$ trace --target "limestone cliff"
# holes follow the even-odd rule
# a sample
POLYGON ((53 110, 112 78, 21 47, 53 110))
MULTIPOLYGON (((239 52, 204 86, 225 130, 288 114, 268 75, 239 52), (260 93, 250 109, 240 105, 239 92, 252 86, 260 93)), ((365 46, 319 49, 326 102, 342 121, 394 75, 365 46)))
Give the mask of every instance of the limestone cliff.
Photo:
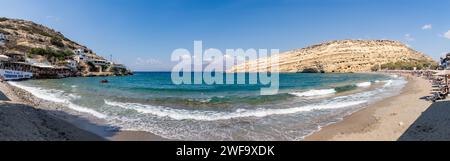
POLYGON ((375 68, 384 64, 400 62, 426 62, 430 64, 437 64, 431 58, 421 53, 416 51, 397 41, 385 40, 341 40, 337 41, 333 41, 311 46, 306 48, 293 50, 282 53, 266 58, 262 58, 254 60, 233 67, 227 72, 249 72, 264 71, 269 71, 274 64, 265 62, 274 58, 278 58, 279 60, 277 64, 280 72, 324 72, 328 73, 367 72, 371 71, 375 68))

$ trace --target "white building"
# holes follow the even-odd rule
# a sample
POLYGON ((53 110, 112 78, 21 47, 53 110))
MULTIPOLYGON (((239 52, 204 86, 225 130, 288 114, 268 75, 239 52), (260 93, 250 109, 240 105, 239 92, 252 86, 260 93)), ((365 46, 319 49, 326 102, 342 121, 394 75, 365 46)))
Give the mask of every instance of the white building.
POLYGON ((77 69, 78 64, 77 61, 73 60, 66 60, 67 64, 67 66, 71 68, 72 69, 77 69))
POLYGON ((91 59, 88 61, 94 64, 94 65, 103 66, 108 64, 109 63, 105 60, 99 59, 91 59))
POLYGON ((78 50, 74 50, 75 56, 75 61, 78 63, 82 61, 86 61, 86 54, 83 49, 76 49, 78 50))

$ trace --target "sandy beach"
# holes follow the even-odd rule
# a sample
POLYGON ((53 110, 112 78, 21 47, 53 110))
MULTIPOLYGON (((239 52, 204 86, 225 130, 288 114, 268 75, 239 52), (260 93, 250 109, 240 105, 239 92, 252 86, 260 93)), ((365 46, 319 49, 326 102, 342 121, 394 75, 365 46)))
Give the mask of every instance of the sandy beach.
POLYGON ((3 141, 101 141, 105 139, 93 133, 83 130, 68 122, 53 116, 47 110, 35 108, 30 104, 26 103, 22 100, 8 88, 6 83, 0 83, 0 140, 3 141))
POLYGON ((450 102, 443 101, 432 103, 423 99, 424 96, 429 96, 431 89, 431 83, 426 79, 410 76, 406 76, 408 83, 401 93, 401 94, 381 101, 373 104, 344 118, 344 120, 334 124, 324 127, 319 131, 305 138, 306 141, 385 141, 430 140, 450 140, 450 131, 448 130, 449 124, 448 119, 450 118, 449 113, 450 102))
MULTIPOLYGON (((385 141, 412 140, 450 140, 450 131, 446 128, 450 126, 449 118, 450 108, 450 101, 441 101, 434 103, 424 100, 423 97, 430 95, 431 83, 426 79, 410 76, 404 76, 409 81, 400 94, 383 100, 370 105, 346 117, 341 121, 324 127, 319 131, 310 135, 305 138, 306 141, 385 141)), ((78 121, 73 121, 79 119, 76 115, 72 115, 63 110, 59 107, 45 101, 41 100, 22 90, 4 83, 0 83, 0 130, 0 140, 31 140, 35 141, 46 140, 54 141, 73 140, 82 140, 93 141, 102 140, 125 141, 165 141, 166 139, 151 133, 146 132, 126 131, 116 130, 118 131, 105 132, 100 126, 88 120, 78 121)))
POLYGON ((104 130, 108 128, 101 124, 97 123, 91 121, 72 114, 57 105, 47 101, 37 98, 30 93, 16 87, 12 86, 5 82, 0 82, 0 130, 0 140, 9 141, 95 141, 105 141, 109 140, 114 141, 167 141, 169 140, 148 132, 113 130, 104 130))

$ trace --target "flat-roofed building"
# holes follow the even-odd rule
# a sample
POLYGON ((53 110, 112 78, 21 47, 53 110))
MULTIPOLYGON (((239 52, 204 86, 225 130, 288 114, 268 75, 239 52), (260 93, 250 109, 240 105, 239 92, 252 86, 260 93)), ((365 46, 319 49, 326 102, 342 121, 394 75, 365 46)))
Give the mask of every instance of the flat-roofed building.
POLYGON ((5 44, 7 40, 6 34, 5 36, 3 33, 0 33, 0 46, 6 45, 5 44))
POLYGON ((74 50, 75 55, 74 58, 77 63, 80 63, 82 61, 86 61, 86 54, 83 49, 78 49, 74 50))
POLYGON ((66 60, 67 66, 72 69, 77 69, 78 64, 77 61, 73 60, 66 60))

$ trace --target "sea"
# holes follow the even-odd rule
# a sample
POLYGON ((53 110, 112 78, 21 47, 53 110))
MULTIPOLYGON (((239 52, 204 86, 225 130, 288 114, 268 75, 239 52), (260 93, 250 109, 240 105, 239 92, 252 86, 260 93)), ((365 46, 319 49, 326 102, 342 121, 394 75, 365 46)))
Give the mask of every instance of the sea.
POLYGON ((373 103, 394 95, 398 95, 407 82, 404 78, 394 75, 368 73, 334 74, 312 73, 279 74, 279 93, 271 95, 261 95, 260 89, 266 85, 258 84, 223 84, 209 85, 205 84, 189 85, 177 85, 172 82, 170 72, 137 72, 133 75, 120 77, 79 77, 59 79, 37 80, 32 80, 17 82, 10 82, 11 85, 24 89, 41 99, 63 105, 67 110, 74 111, 82 117, 100 119, 108 126, 118 130, 140 131, 149 132, 168 139, 183 140, 249 140, 268 141, 272 140, 283 141, 302 140, 306 136, 318 130, 322 127, 340 121, 344 117, 373 103), (106 78, 110 83, 99 83, 106 78))

